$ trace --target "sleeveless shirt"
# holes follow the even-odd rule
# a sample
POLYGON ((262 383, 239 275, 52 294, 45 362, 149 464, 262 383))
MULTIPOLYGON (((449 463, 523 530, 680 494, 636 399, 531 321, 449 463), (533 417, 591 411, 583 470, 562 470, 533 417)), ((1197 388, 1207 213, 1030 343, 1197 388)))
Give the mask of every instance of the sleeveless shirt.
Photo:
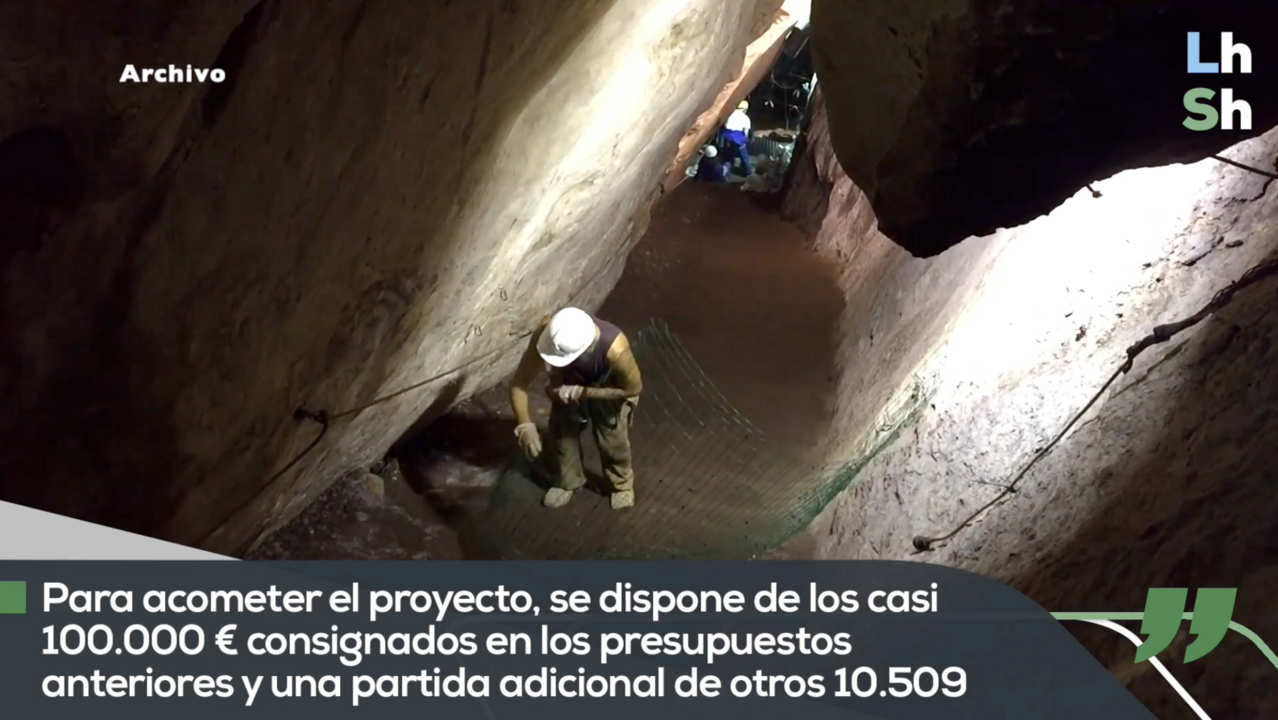
POLYGON ((608 353, 617 337, 622 334, 619 327, 590 315, 600 332, 599 338, 593 347, 584 353, 563 369, 564 383, 589 387, 597 387, 607 379, 611 382, 612 378, 607 378, 610 368, 607 358, 608 353))

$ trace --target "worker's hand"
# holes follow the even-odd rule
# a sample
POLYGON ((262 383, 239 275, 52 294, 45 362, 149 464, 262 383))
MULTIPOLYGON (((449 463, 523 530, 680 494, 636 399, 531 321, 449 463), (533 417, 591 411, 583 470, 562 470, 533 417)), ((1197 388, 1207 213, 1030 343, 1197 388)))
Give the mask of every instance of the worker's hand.
POLYGON ((530 422, 518 425, 515 432, 522 450, 530 460, 534 460, 541 454, 542 446, 538 430, 534 423, 530 422))
POLYGON ((584 395, 584 387, 575 385, 562 385, 554 389, 553 396, 557 401, 563 404, 570 404, 579 401, 584 395))

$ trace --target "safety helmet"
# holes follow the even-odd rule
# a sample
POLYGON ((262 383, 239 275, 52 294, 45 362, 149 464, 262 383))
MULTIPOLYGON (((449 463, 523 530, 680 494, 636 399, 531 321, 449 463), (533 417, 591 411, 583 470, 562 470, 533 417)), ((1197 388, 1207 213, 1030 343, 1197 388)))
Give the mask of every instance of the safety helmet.
POLYGON ((718 151, 716 147, 712 145, 706 145, 702 150, 702 152, 705 157, 713 159, 713 158, 717 157, 718 151))
POLYGON ((749 109, 749 104, 747 100, 742 100, 737 107, 738 110, 745 111, 749 109))
POLYGON ((557 312, 551 319, 538 340, 537 349, 544 361, 553 367, 562 368, 570 364, 589 348, 594 341, 597 328, 591 316, 578 308, 568 307, 557 312))

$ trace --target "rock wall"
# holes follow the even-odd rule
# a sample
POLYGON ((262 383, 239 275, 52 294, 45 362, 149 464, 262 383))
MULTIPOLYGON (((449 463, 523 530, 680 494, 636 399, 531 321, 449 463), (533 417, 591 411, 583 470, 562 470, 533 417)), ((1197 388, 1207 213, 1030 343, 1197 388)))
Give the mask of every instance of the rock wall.
POLYGON ((0 198, 6 211, 0 315, 0 387, 8 399, 0 416, 0 498, 220 552, 237 553, 300 510, 345 470, 373 462, 416 418, 501 379, 537 319, 567 301, 594 307, 611 288, 684 132, 740 68, 760 15, 775 13, 780 0, 723 4, 717 0, 484 0, 414 4, 361 0, 319 4, 244 0, 220 3, 64 0, 0 8, 0 198), (223 68, 227 81, 207 84, 120 84, 127 63, 223 68), (337 416, 313 450, 276 479, 271 477, 316 438, 321 427, 292 417, 302 405, 337 416), (353 410, 433 376, 439 380, 360 411, 353 410), (78 52, 64 51, 72 23, 78 52))
POLYGON ((886 235, 919 256, 934 256, 966 238, 1020 225, 1051 211, 1088 183, 1129 168, 1197 161, 1278 124, 1278 59, 1262 30, 1278 22, 1278 5, 1240 0, 1153 0, 1131 3, 1061 0, 990 2, 979 0, 813 0, 813 58, 831 110, 834 147, 850 177, 866 192, 886 235), (1251 105, 1253 130, 1193 132, 1185 128, 1184 93, 1195 87, 1228 88, 1251 105), (1187 32, 1200 32, 1202 61, 1220 60, 1220 32, 1231 32, 1252 51, 1252 74, 1198 75, 1187 74, 1187 32))
POLYGON ((779 56, 791 31, 802 13, 811 7, 809 0, 787 0, 778 12, 766 12, 770 7, 763 7, 752 34, 757 37, 746 49, 741 69, 731 81, 724 85, 708 109, 700 115, 679 141, 678 151, 666 174, 662 187, 663 193, 667 193, 687 178, 685 171, 690 161, 720 128, 734 109, 767 75, 779 56))
MULTIPOLYGON (((819 108, 813 122, 811 150, 800 159, 787 208, 809 227, 817 250, 842 258, 849 303, 843 326, 838 415, 830 449, 832 459, 853 458, 913 403, 919 416, 858 474, 853 487, 836 500, 797 543, 821 557, 919 560, 962 567, 1010 583, 1052 611, 1139 611, 1149 587, 1238 587, 1235 619, 1265 638, 1278 635, 1278 618, 1266 604, 1278 589, 1278 495, 1272 483, 1278 400, 1278 321, 1271 311, 1278 282, 1274 277, 1239 293, 1231 305, 1167 343, 1144 353, 1064 439, 1019 484, 1016 493, 929 554, 915 553, 914 536, 942 536, 995 497, 1097 392, 1125 359, 1125 349, 1158 325, 1192 315, 1251 266, 1278 256, 1278 195, 1267 178, 1211 160, 1184 166, 1128 171, 1096 184, 1100 198, 1082 191, 1047 216, 1020 228, 966 241, 933 259, 915 259, 879 234, 865 198, 837 168, 819 108)), ((1278 704, 1271 668, 1246 639, 1232 633, 1209 660, 1183 666, 1176 648, 1161 657, 1212 717, 1267 717, 1278 704)), ((1194 718, 1192 712, 1147 665, 1131 667, 1131 644, 1109 631, 1083 626, 1078 636, 1163 719, 1194 718)), ((1225 151, 1227 157, 1262 168, 1278 167, 1278 129, 1225 151)))
POLYGON ((783 203, 782 215, 804 229, 815 252, 840 264, 840 285, 847 300, 837 354, 839 389, 834 402, 834 427, 829 436, 829 453, 834 459, 855 455, 896 407, 895 399, 908 392, 922 364, 933 355, 951 323, 975 289, 980 278, 1014 233, 1007 233, 962 244, 936 259, 916 258, 880 232, 868 198, 843 171, 833 151, 824 91, 819 88, 813 95, 810 107, 810 124, 801 153, 792 166, 790 186, 783 203))

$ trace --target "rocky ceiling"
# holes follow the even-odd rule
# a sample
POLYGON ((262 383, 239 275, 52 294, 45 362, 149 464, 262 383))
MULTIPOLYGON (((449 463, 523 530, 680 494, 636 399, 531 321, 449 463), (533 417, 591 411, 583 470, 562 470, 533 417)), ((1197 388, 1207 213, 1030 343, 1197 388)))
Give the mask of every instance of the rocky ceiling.
POLYGON ((1243 0, 1017 0, 813 0, 813 56, 829 108, 834 149, 848 174, 868 194, 883 232, 917 257, 935 256, 964 239, 1023 224, 1050 211, 1087 184, 1126 169, 1199 160, 1278 125, 1278 46, 1270 44, 1270 30, 1278 24, 1278 3, 1243 0), (1187 130, 1185 92, 1194 88, 1229 89, 1252 107, 1252 130, 1187 130), (1234 42, 1249 45, 1253 66, 1250 74, 1193 75, 1187 73, 1187 32, 1200 32, 1202 62, 1220 61, 1220 32, 1232 32, 1234 42))

